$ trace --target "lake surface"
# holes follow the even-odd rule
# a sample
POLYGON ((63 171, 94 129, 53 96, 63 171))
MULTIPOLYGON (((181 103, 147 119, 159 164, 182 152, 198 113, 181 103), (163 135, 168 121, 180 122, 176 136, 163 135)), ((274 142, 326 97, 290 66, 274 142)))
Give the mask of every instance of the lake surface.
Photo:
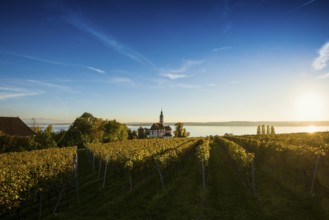
MULTIPOLYGON (((190 131, 190 137, 196 137, 213 135, 223 135, 226 133, 231 133, 235 135, 241 135, 256 134, 257 130, 257 126, 184 126, 189 133, 190 131)), ((329 126, 279 126, 275 127, 276 134, 285 133, 291 133, 306 132, 329 131, 329 126)), ((53 131, 57 132, 61 130, 67 130, 71 126, 66 124, 62 125, 58 124, 53 126, 53 131)), ((141 126, 131 126, 127 126, 132 130, 136 130, 141 126)), ((174 132, 175 127, 174 125, 170 125, 174 132)), ((151 128, 151 124, 148 126, 143 127, 151 128)), ((45 128, 46 126, 40 126, 45 128)))
MULTIPOLYGON (((190 132, 190 137, 196 137, 213 135, 218 135, 222 136, 226 133, 230 133, 236 135, 246 135, 251 134, 249 135, 256 134, 257 132, 257 126, 183 126, 186 128, 187 132, 190 132)), ((329 126, 280 126, 276 127, 275 126, 275 131, 277 134, 284 133, 291 133, 306 132, 329 131, 329 126)), ((127 126, 132 130, 136 130, 140 127, 138 126, 127 126)), ((174 132, 175 127, 174 125, 170 125, 174 132)))

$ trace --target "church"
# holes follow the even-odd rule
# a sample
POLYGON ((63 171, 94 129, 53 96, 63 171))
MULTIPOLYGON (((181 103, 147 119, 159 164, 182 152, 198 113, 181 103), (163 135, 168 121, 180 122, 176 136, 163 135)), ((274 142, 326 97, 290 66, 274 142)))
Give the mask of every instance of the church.
POLYGON ((172 137, 172 130, 170 126, 164 126, 164 118, 162 110, 161 111, 159 123, 154 123, 149 130, 148 135, 149 138, 168 138, 172 137))

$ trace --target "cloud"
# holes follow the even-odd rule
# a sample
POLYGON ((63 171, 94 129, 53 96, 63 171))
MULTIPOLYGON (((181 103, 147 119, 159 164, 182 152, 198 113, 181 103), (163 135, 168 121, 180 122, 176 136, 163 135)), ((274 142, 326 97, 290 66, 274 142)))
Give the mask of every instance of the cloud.
POLYGON ((37 95, 43 93, 40 91, 27 91, 27 90, 23 88, 13 87, 4 86, 0 86, 0 100, 5 100, 15 98, 23 97, 28 96, 32 96, 37 95))
POLYGON ((84 22, 79 18, 73 15, 63 16, 63 20, 78 29, 87 33, 88 33, 104 44, 112 49, 116 50, 119 53, 129 58, 142 64, 147 64, 153 66, 151 67, 155 67, 155 65, 145 57, 141 54, 128 47, 128 46, 123 44, 116 40, 113 36, 107 35, 97 30, 91 26, 84 22))
POLYGON ((0 87, 0 92, 1 90, 4 91, 14 91, 19 92, 17 91, 22 91, 22 88, 11 87, 1 86, 0 87))
POLYGON ((90 70, 94 71, 103 75, 105 72, 106 71, 93 67, 87 66, 86 68, 90 70))
POLYGON ((64 63, 51 60, 41 58, 32 56, 26 55, 15 53, 10 52, 7 54, 10 54, 15 56, 24 58, 36 61, 52 64, 57 65, 68 66, 69 64, 64 63))
POLYGON ((182 65, 178 68, 176 69, 164 70, 160 70, 160 75, 168 78, 172 80, 189 77, 189 75, 185 73, 193 68, 193 67, 201 65, 206 61, 204 60, 183 60, 183 61, 182 65))
POLYGON ((328 79, 329 77, 329 73, 327 73, 322 75, 321 75, 316 78, 318 79, 328 79))
POLYGON ((306 6, 316 1, 317 0, 311 0, 303 4, 303 6, 306 6))
POLYGON ((185 74, 181 74, 171 73, 167 73, 165 74, 161 74, 162 76, 167 77, 172 80, 178 79, 181 78, 185 78, 188 76, 185 74))
POLYGON ((230 30, 232 29, 232 25, 230 24, 226 24, 222 32, 225 34, 226 33, 230 30))
POLYGON ((174 88, 179 88, 190 89, 194 89, 201 88, 201 87, 200 85, 186 84, 175 84, 177 85, 172 85, 169 87, 174 88))
POLYGON ((40 94, 40 92, 27 92, 11 93, 6 93, 0 92, 0 100, 4 100, 8 99, 17 98, 21 97, 32 96, 40 94))
POLYGON ((110 83, 123 85, 128 86, 132 86, 136 85, 130 78, 122 77, 115 77, 111 78, 108 82, 110 83))
POLYGON ((320 70, 324 68, 327 64, 329 60, 329 41, 322 46, 318 52, 319 55, 314 60, 312 64, 314 70, 320 70))
POLYGON ((17 57, 21 57, 27 59, 36 61, 50 64, 62 66, 66 66, 77 67, 86 69, 94 71, 98 73, 103 74, 105 73, 105 71, 98 68, 76 64, 60 62, 52 60, 41 58, 33 56, 26 55, 15 53, 10 52, 6 52, 6 53, 17 57))
POLYGON ((302 4, 290 11, 291 12, 293 13, 294 12, 302 8, 306 7, 312 3, 316 1, 317 0, 310 0, 302 4))
POLYGON ((216 52, 225 50, 229 50, 233 48, 230 46, 222 46, 224 47, 214 48, 213 51, 216 52))
POLYGON ((216 87, 216 84, 212 83, 208 83, 207 86, 210 87, 216 87))
POLYGON ((26 82, 37 85, 50 88, 58 89, 70 92, 74 92, 71 88, 64 86, 59 85, 47 82, 36 80, 26 80, 26 82))

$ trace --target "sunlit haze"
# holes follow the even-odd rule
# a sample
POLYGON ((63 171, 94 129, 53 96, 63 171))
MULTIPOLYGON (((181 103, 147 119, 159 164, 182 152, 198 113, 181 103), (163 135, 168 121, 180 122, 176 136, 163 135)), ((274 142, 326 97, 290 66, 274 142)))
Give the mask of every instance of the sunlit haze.
POLYGON ((255 121, 296 121, 318 120, 329 121, 329 5, 327 0, 261 0, 145 1, 126 0, 120 1, 25 1, 11 0, 0 2, 0 108, 1 116, 18 116, 24 119, 34 118, 69 123, 84 112, 90 112, 96 117, 115 119, 122 122, 156 122, 162 108, 166 122, 255 121))

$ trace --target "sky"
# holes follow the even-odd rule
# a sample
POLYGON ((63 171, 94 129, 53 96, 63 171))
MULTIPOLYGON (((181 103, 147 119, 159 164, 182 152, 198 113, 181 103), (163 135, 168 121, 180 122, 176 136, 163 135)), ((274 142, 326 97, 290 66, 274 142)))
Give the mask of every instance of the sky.
POLYGON ((85 112, 89 112, 96 117, 124 122, 157 122, 162 108, 165 122, 258 121, 288 121, 329 120, 329 2, 325 0, 220 0, 184 1, 164 0, 52 1, 34 1, 0 0, 0 115, 55 122, 71 122, 85 112))

